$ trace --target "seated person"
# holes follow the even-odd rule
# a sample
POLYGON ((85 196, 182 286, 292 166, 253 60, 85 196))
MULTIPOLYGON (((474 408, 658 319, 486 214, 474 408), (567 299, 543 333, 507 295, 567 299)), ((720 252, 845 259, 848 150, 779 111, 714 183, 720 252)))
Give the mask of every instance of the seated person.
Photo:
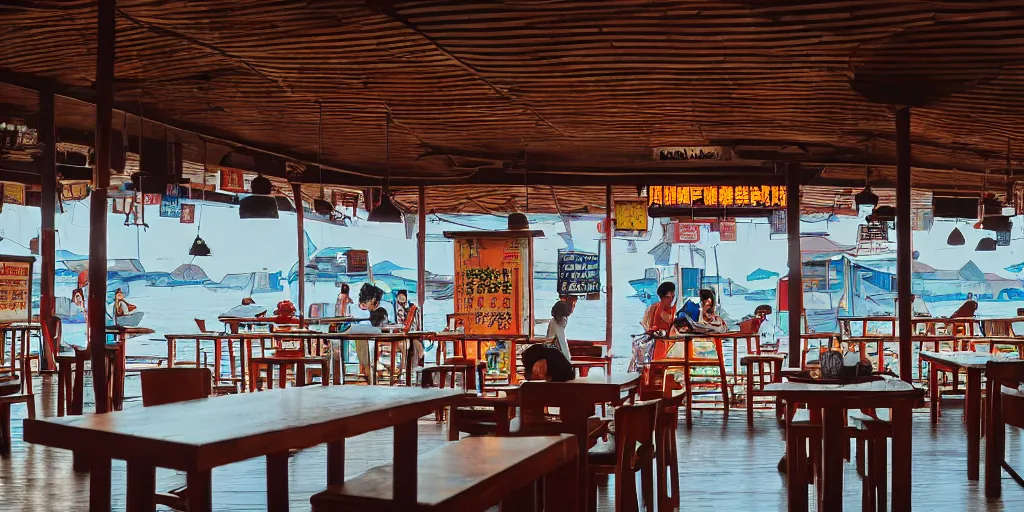
POLYGON ((293 303, 289 300, 279 301, 274 312, 274 316, 267 319, 267 320, 279 325, 299 325, 299 319, 295 316, 296 312, 296 309, 293 303))
POLYGON ((541 344, 535 344, 524 350, 521 355, 524 367, 525 376, 529 380, 540 380, 558 382, 565 382, 575 379, 575 374, 569 361, 559 349, 541 344))
POLYGON ((752 316, 743 319, 739 324, 739 331, 745 334, 758 334, 762 325, 766 319, 773 311, 771 306, 762 304, 756 307, 752 316))
POLYGON ((949 316, 952 318, 970 318, 975 316, 978 308, 978 302, 973 299, 973 293, 967 293, 967 300, 954 312, 949 316))
POLYGON ((552 317, 548 324, 546 338, 553 338, 555 347, 570 361, 571 357, 565 331, 568 319, 572 311, 571 305, 565 301, 560 300, 552 306, 551 313, 552 317))
MULTIPOLYGON (((667 334, 672 328, 675 315, 675 299, 676 287, 674 283, 666 281, 660 284, 656 292, 659 298, 657 302, 648 307, 641 322, 642 326, 646 332, 663 332, 667 334)), ((663 359, 667 356, 668 344, 662 341, 657 341, 653 348, 653 360, 663 359)))
POLYGON ((701 289, 699 296, 700 304, 698 305, 689 300, 680 310, 673 324, 675 331, 682 333, 725 333, 728 329, 727 323, 715 312, 716 301, 713 290, 707 289, 701 289))

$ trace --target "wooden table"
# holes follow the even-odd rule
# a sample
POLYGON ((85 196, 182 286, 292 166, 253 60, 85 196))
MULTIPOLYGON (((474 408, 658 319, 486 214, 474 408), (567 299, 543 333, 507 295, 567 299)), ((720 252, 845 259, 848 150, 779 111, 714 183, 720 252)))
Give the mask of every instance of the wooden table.
MULTIPOLYGON (((843 508, 843 477, 844 443, 848 443, 845 432, 847 421, 844 410, 860 408, 891 408, 893 427, 892 452, 892 511, 897 512, 911 511, 912 407, 922 399, 923 391, 904 381, 887 377, 881 380, 845 385, 815 384, 788 382, 769 384, 765 389, 766 393, 775 395, 786 402, 807 404, 809 408, 823 408, 823 459, 821 503, 817 510, 841 512, 843 508)), ((804 450, 803 446, 787 443, 787 460, 790 465, 787 472, 787 482, 790 511, 804 511, 808 510, 806 481, 800 481, 799 475, 803 473, 794 466, 802 459, 789 453, 794 450, 804 450)))
POLYGON ((1020 337, 1014 336, 983 336, 979 337, 964 338, 963 342, 972 348, 976 345, 988 345, 988 352, 995 353, 996 345, 1007 345, 1014 346, 1018 353, 1024 348, 1024 336, 1020 337))
POLYGON ((966 369, 967 381, 964 409, 964 414, 967 433, 967 475, 969 480, 975 481, 979 480, 980 466, 980 444, 982 415, 981 378, 986 368, 986 362, 993 361, 1016 360, 1015 356, 976 352, 933 352, 925 351, 920 354, 922 359, 929 362, 929 382, 930 416, 932 423, 937 423, 941 395, 938 384, 938 374, 940 367, 956 372, 966 369))
POLYGON ((579 480, 579 510, 588 510, 587 505, 589 499, 588 468, 589 435, 588 426, 588 419, 594 414, 596 405, 606 403, 621 403, 624 393, 632 392, 640 386, 641 373, 614 373, 610 375, 593 375, 582 377, 566 382, 526 381, 521 386, 543 386, 548 394, 563 396, 571 396, 570 406, 560 408, 559 414, 566 429, 562 432, 575 435, 579 450, 578 460, 580 465, 579 480))
POLYGON ((416 499, 417 418, 455 402, 465 391, 451 390, 341 386, 314 386, 245 394, 240 394, 129 410, 105 414, 24 420, 24 437, 26 442, 85 453, 91 461, 90 510, 110 510, 111 458, 128 461, 128 510, 154 510, 155 466, 187 472, 187 499, 189 512, 212 511, 211 469, 259 456, 267 457, 267 510, 283 511, 288 509, 288 451, 327 443, 327 485, 344 483, 344 439, 388 427, 394 427, 394 496, 416 499))
MULTIPOLYGON (((395 366, 395 355, 400 352, 399 348, 404 342, 419 339, 432 333, 422 332, 396 333, 309 333, 298 337, 313 337, 317 339, 347 341, 371 341, 375 342, 375 348, 371 350, 369 355, 370 359, 371 371, 367 378, 369 384, 376 384, 376 368, 378 363, 379 351, 375 349, 377 344, 389 344, 391 352, 390 368, 392 377, 397 373, 395 366)), ((342 384, 344 380, 344 346, 342 342, 341 355, 333 362, 334 384, 342 384)), ((407 386, 411 386, 412 380, 413 365, 409 364, 409 350, 402 355, 405 361, 405 382, 407 386)), ((394 377, 389 382, 394 385, 394 377)))

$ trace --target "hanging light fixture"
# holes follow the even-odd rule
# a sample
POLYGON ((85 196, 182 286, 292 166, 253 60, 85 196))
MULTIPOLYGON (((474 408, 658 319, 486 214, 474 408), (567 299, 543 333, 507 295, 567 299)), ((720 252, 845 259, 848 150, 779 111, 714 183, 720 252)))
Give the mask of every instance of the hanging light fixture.
POLYGON ((986 252, 995 251, 997 244, 996 240, 990 237, 986 237, 981 239, 977 245, 975 251, 982 252, 986 252))
POLYGON ((277 199, 270 195, 272 188, 271 183, 269 179, 260 174, 251 183, 251 195, 244 198, 239 201, 239 219, 275 219, 279 218, 277 199))
POLYGON ((322 133, 323 123, 323 109, 322 102, 318 100, 318 106, 319 110, 318 117, 318 136, 317 159, 317 169, 319 174, 320 184, 320 189, 321 197, 313 199, 312 205, 314 212, 320 215, 329 216, 335 211, 333 204, 325 199, 325 193, 322 176, 322 168, 321 164, 322 146, 323 137, 322 133))
POLYGON ((965 245, 966 241, 964 236, 958 228, 954 227, 947 239, 947 245, 954 246, 961 246, 965 245))
POLYGON ((865 188, 860 192, 854 196, 855 207, 859 210, 861 206, 868 205, 875 207, 879 203, 879 198, 870 188, 869 183, 871 172, 869 168, 866 173, 865 188))
MULTIPOLYGON (((202 210, 202 205, 199 206, 197 228, 197 235, 192 244, 189 250, 189 255, 201 257, 206 257, 211 255, 211 250, 204 240, 200 236, 202 218, 201 214, 202 210)), ((202 199, 205 203, 205 198, 207 171, 206 163, 207 155, 207 147, 205 139, 203 139, 203 176, 202 199)))
POLYGON ((403 222, 403 214, 394 203, 390 194, 389 187, 391 171, 390 162, 390 154, 389 135, 391 118, 390 109, 386 113, 385 146, 386 144, 386 180, 381 195, 380 203, 373 208, 368 215, 367 220, 372 222, 393 223, 399 223, 403 222))

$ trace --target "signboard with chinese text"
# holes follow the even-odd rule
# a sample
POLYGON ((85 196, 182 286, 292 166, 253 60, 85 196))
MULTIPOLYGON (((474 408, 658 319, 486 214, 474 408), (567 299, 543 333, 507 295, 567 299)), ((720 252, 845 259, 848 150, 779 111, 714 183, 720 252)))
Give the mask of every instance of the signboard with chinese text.
POLYGON ((724 220, 719 223, 719 228, 720 240, 724 242, 732 242, 737 241, 737 225, 735 220, 724 220))
POLYGON ((653 186, 648 186, 647 202, 649 206, 656 205, 664 207, 730 207, 785 208, 787 204, 786 187, 777 185, 745 186, 722 185, 700 186, 653 186))
POLYGON ((874 224, 860 225, 858 229, 858 242, 874 242, 878 241, 883 242, 888 242, 888 224, 883 222, 884 223, 874 224))
POLYGON ((347 268, 347 273, 365 273, 369 271, 368 262, 368 250, 356 250, 352 249, 345 252, 344 256, 346 260, 347 268))
POLYGON ((698 243, 700 240, 700 224, 694 223, 673 222, 671 225, 672 229, 671 231, 673 243, 698 243))
POLYGON ((525 264, 529 262, 528 252, 529 240, 525 238, 465 238, 455 240, 455 313, 469 313, 464 332, 475 334, 523 334, 523 308, 524 287, 528 287, 525 264))
POLYGON ((0 255, 0 323, 19 322, 26 322, 30 320, 31 314, 31 282, 33 258, 0 255))
POLYGON ((787 212, 783 210, 772 211, 772 214, 769 220, 770 228, 770 235, 787 234, 788 228, 787 212))
POLYGON ((227 192, 240 193, 244 193, 247 191, 244 179, 244 173, 238 169, 234 169, 220 168, 220 189, 227 192))
POLYGON ((638 231, 643 232, 648 230, 648 218, 645 201, 641 200, 616 201, 614 205, 614 215, 615 229, 618 231, 638 231))
POLYGON ((558 250, 557 289, 559 295, 586 295, 601 292, 600 271, 600 263, 598 254, 589 252, 578 251, 558 250))
POLYGON ((658 147, 653 150, 653 158, 658 161, 695 161, 718 160, 729 160, 732 154, 728 148, 717 146, 678 146, 676 147, 658 147))
POLYGON ((163 196, 160 206, 159 217, 180 218, 181 212, 181 204, 179 194, 179 186, 176 184, 168 184, 167 187, 166 192, 163 196))
POLYGON ((25 187, 23 184, 15 183, 4 183, 2 187, 3 189, 3 202, 8 204, 25 205, 25 187))

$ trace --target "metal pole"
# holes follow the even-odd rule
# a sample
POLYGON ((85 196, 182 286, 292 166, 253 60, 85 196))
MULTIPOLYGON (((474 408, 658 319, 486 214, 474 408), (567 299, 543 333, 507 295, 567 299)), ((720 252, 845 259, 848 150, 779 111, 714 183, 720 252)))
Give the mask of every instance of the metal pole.
POLYGON ((306 265, 305 251, 304 210, 302 200, 302 183, 292 183, 293 196, 295 202, 297 233, 297 250, 298 262, 297 291, 299 327, 304 328, 305 310, 305 263, 306 265))
POLYGON ((612 194, 612 186, 606 186, 605 248, 606 292, 606 341, 608 344, 608 350, 610 353, 613 337, 613 279, 612 246, 613 226, 612 217, 613 213, 612 194))
POLYGON ((110 403, 107 383, 106 348, 107 213, 107 193, 110 177, 112 118, 114 85, 115 39, 115 0, 99 0, 98 5, 96 86, 97 90, 95 162, 90 208, 90 242, 88 274, 88 321, 94 389, 97 413, 110 412, 110 403))
POLYGON ((897 255, 898 312, 900 376, 905 381, 910 382, 912 378, 912 327, 911 323, 912 307, 912 247, 911 224, 911 160, 910 133, 910 107, 903 107, 895 112, 896 126, 897 195, 896 199, 897 255))
POLYGON ((40 365, 42 371, 55 371, 55 355, 60 349, 55 338, 54 306, 55 250, 55 213, 57 198, 56 156, 55 149, 56 134, 55 117, 55 98, 52 91, 45 90, 39 92, 39 137, 41 153, 39 161, 41 180, 41 218, 40 253, 42 261, 41 269, 40 322, 43 327, 42 353, 40 365))
POLYGON ((802 262, 801 255, 800 224, 800 164, 790 164, 787 170, 787 224, 788 246, 788 262, 789 266, 788 281, 789 331, 789 367, 800 367, 802 346, 801 337, 803 306, 802 262))

